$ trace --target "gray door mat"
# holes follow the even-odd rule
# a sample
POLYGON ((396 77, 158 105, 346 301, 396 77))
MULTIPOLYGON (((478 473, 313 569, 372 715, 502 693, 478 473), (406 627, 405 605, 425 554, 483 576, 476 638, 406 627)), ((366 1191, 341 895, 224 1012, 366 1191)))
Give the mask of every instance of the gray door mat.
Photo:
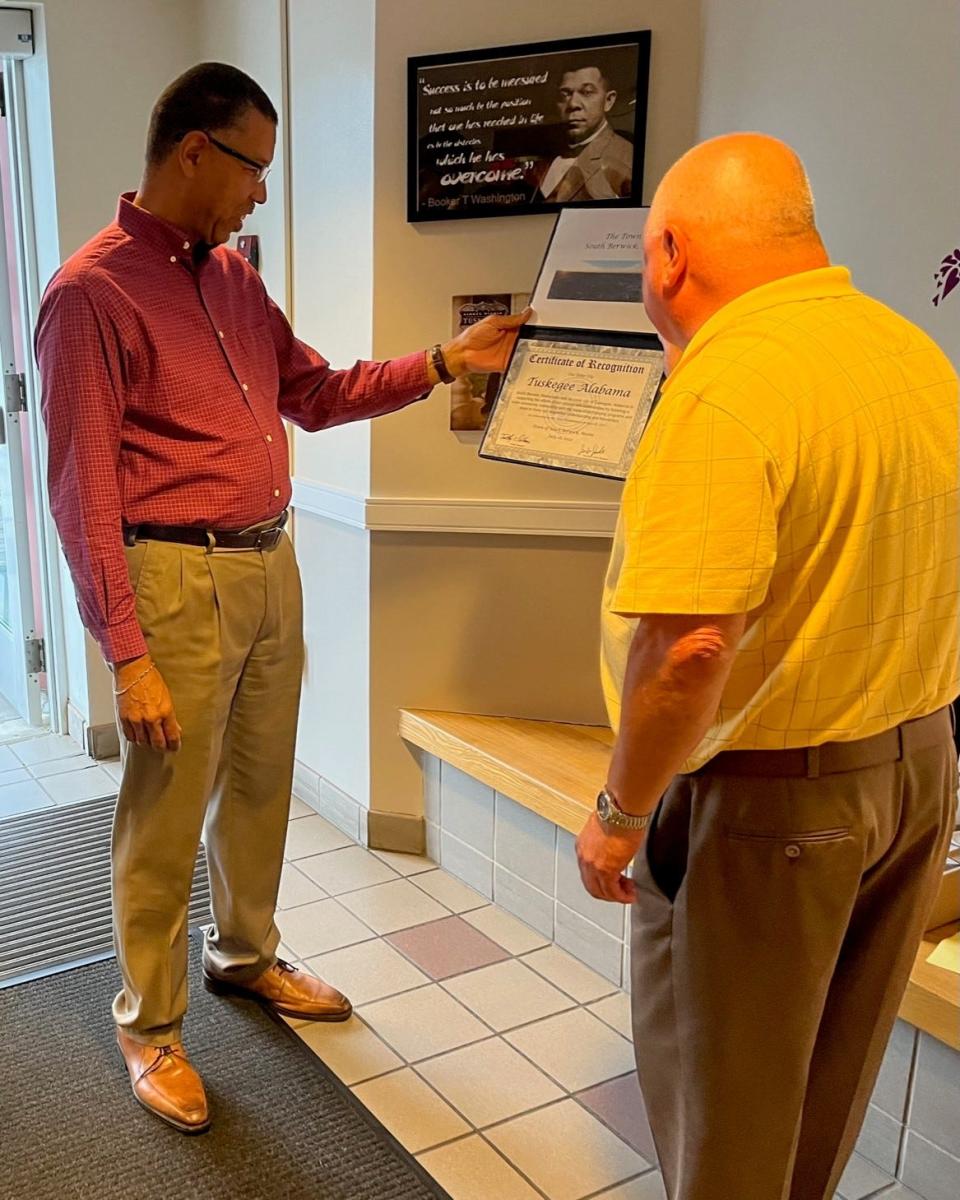
POLYGON ((184 1029, 184 1042, 207 1087, 213 1125, 208 1134, 187 1138, 140 1108, 131 1094, 126 1072, 115 1046, 109 1007, 118 980, 115 960, 96 963, 0 991, 0 1021, 6 1050, 0 1072, 0 1195, 38 1200, 320 1200, 449 1200, 448 1196, 289 1028, 249 1000, 216 998, 203 990, 200 978, 200 937, 191 938, 191 1002, 184 1029))
MULTIPOLYGON (((115 795, 66 806, 29 812, 0 820, 0 988, 113 954, 110 885, 110 844, 115 795)), ((201 846, 195 870, 189 914, 190 928, 211 923, 210 902, 205 857, 201 846)))

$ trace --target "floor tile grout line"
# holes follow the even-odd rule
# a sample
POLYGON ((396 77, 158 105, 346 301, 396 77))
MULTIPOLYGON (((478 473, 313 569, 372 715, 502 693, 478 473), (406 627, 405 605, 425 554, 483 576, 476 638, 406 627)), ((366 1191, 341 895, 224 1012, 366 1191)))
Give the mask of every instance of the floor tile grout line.
MULTIPOLYGON (((594 1110, 581 1099, 582 1095, 586 1092, 618 1080, 632 1077, 633 1072, 628 1072, 622 1075, 613 1077, 582 1089, 570 1094, 571 1099, 575 1100, 582 1108, 629 1148, 644 1162, 650 1162, 645 1154, 626 1139, 623 1134, 612 1126, 604 1115, 594 1110)), ((654 1162, 650 1165, 650 1169, 658 1169, 660 1163, 654 1162)))
POLYGON ((506 1162, 545 1200, 554 1200, 548 1193, 541 1188, 520 1168, 518 1164, 512 1161, 498 1146, 485 1136, 484 1131, 480 1131, 478 1135, 489 1146, 506 1162))
POLYGON ((456 911, 456 916, 467 912, 471 912, 490 905, 492 901, 450 872, 438 865, 434 870, 421 872, 414 876, 408 877, 421 891, 435 899, 432 893, 416 881, 418 879, 435 871, 442 872, 443 876, 452 880, 456 883, 472 892, 481 900, 480 904, 456 911))
MULTIPOLYGON (((476 1046, 488 1041, 499 1040, 503 1042, 515 1052, 537 1071, 562 1091, 562 1097, 576 1100, 584 1110, 595 1116, 589 1109, 578 1100, 577 1093, 573 1091, 557 1078, 544 1066, 535 1060, 521 1048, 508 1041, 505 1035, 516 1030, 499 1031, 491 1030, 492 1036, 488 1037, 475 1038, 458 1046, 454 1046, 418 1059, 407 1059, 404 1054, 368 1021, 362 1017, 362 1009, 366 1006, 360 1006, 357 1014, 388 1048, 398 1055, 404 1065, 416 1069, 423 1064, 436 1060, 466 1048, 476 1046)), ((582 1092, 612 1081, 613 1079, 622 1078, 631 1072, 625 1072, 618 1075, 612 1076, 602 1079, 577 1090, 582 1092)), ((551 1018, 545 1017, 516 1028, 528 1028, 532 1025, 551 1018)), ((554 1100, 536 1108, 546 1107, 559 1101, 554 1100)), ((495 1122, 484 1128, 492 1128, 504 1122, 495 1122)), ((622 1141, 624 1140, 616 1131, 610 1130, 622 1141)), ((410 989, 413 991, 422 989, 410 989)), ((402 995, 410 993, 398 993, 402 995)), ((562 1014, 551 1014, 555 1016, 562 1014)))
MULTIPOLYGON (((421 990, 430 983, 429 978, 426 983, 418 983, 408 988, 403 988, 395 992, 391 992, 382 996, 360 1002, 357 1007, 365 1007, 370 1004, 378 1003, 382 1000, 390 1000, 417 990, 421 990)), ((314 969, 309 959, 301 959, 301 963, 311 974, 315 974, 314 969)), ((355 943, 351 946, 341 947, 337 949, 351 949, 355 946, 369 945, 370 941, 355 943)), ((336 953, 339 951, 335 950, 326 953, 336 953)), ((323 957, 323 955, 311 956, 314 957, 323 957)))
MULTIPOLYGON (((450 915, 459 917, 465 919, 466 914, 478 912, 487 908, 491 908, 497 911, 505 912, 506 910, 501 909, 496 905, 495 901, 488 901, 485 899, 483 904, 479 905, 475 908, 458 911, 452 910, 442 901, 438 899, 425 889, 416 884, 415 878, 409 876, 405 876, 397 872, 398 879, 383 881, 378 884, 372 884, 338 893, 328 893, 329 898, 336 899, 340 896, 345 895, 351 895, 365 890, 369 890, 375 887, 384 886, 389 883, 397 882, 398 880, 404 880, 412 883, 429 898, 446 909, 450 915)), ((610 991, 594 997, 587 1001, 581 1001, 574 997, 560 985, 527 963, 531 970, 534 970, 537 975, 559 991, 571 998, 577 1005, 584 1005, 592 1003, 596 1003, 613 995, 624 992, 623 988, 606 979, 610 986, 610 991)), ((488 939, 501 947, 509 957, 516 960, 525 960, 527 956, 532 955, 550 948, 552 945, 562 950, 562 947, 558 947, 556 942, 548 941, 546 945, 534 948, 530 950, 513 953, 492 938, 488 939)), ((417 928, 421 925, 430 923, 429 920, 410 926, 406 926, 401 929, 391 930, 384 933, 377 933, 378 937, 385 938, 397 933, 405 932, 411 929, 417 928)), ((337 849, 345 849, 349 847, 340 847, 327 851, 320 852, 315 855, 308 855, 303 857, 319 857, 324 854, 335 853, 337 849)), ((318 882, 299 868, 297 868, 300 873, 317 886, 323 888, 323 885, 318 882)), ((591 971, 599 978, 604 979, 605 977, 601 975, 586 964, 581 964, 586 970, 591 971)), ((302 861, 302 859, 293 860, 285 859, 284 862, 296 867, 297 862, 302 861)), ((484 966, 497 965, 495 964, 483 964, 479 967, 469 969, 474 970, 483 969, 484 966)), ((446 873, 449 877, 456 880, 456 877, 447 872, 446 873)), ((581 962, 572 955, 569 955, 577 963, 581 962)), ((391 869, 387 863, 383 864, 389 869, 391 869)), ((445 918, 433 918, 433 920, 439 920, 445 918)), ((355 916, 352 909, 347 909, 355 916)), ((281 911, 291 911, 289 908, 281 911)), ((423 872, 419 874, 425 874, 431 872, 423 872)), ((478 929, 478 932, 483 933, 483 931, 478 929)), ((465 974, 469 972, 457 973, 460 974, 465 974)), ((569 954, 568 950, 563 953, 569 954)), ((302 906, 292 906, 295 907, 304 907, 302 906)), ((484 933, 483 936, 489 936, 484 933)), ((414 965, 420 965, 414 962, 414 965)), ((438 979, 437 982, 443 982, 438 979)), ((359 916, 357 919, 362 920, 359 916)), ((435 869, 443 869, 439 867, 435 869)), ((615 1032, 620 1032, 615 1029, 615 1032)), ((463 886, 470 886, 465 884, 463 886)), ((359 847, 365 849, 364 847, 359 847)), ((367 852, 372 853, 372 851, 367 852)))
POLYGON ((645 1178, 660 1171, 657 1166, 650 1167, 650 1169, 628 1177, 612 1185, 608 1184, 596 1191, 589 1193, 582 1197, 577 1200, 602 1200, 602 1197, 608 1194, 611 1189, 618 1189, 645 1178))
MULTIPOLYGON (((583 1006, 572 1000, 564 1008, 504 1029, 497 1029, 478 1013, 465 1001, 459 998, 445 986, 453 980, 476 973, 483 968, 475 968, 468 971, 437 981, 438 985, 454 1000, 461 1005, 499 1035, 511 1033, 557 1016, 570 1011, 574 1008, 583 1006)), ((487 966, 497 966, 501 963, 494 963, 487 966)), ((561 993, 566 999, 570 999, 565 993, 561 993)))
MULTIPOLYGON (((610 998, 612 998, 608 996, 595 1001, 586 1002, 584 1005, 595 1017, 629 1041, 632 1039, 626 1037, 619 1028, 618 1028, 609 1020, 599 1015, 599 1013, 593 1012, 592 1006, 610 998)), ((630 993, 625 992, 620 988, 614 995, 622 994, 629 998, 630 993)))
MULTIPOLYGON (((363 1083, 398 1073, 411 1065, 378 1033, 375 1028, 362 1018, 358 1013, 354 1012, 354 1016, 380 1044, 398 1058, 400 1064, 386 1070, 356 1081, 352 1084, 348 1084, 341 1079, 345 1086, 351 1089, 363 1083)), ((311 1043, 307 1042, 308 1047, 327 1065, 321 1054, 311 1043)), ((333 1068, 327 1067, 340 1079, 339 1075, 333 1068)), ((297 1027, 296 1032, 300 1034, 302 1027, 297 1027)), ((306 1027, 310 1027, 311 1023, 307 1022, 306 1027)))
MULTIPOLYGON (((337 892, 326 892, 330 897, 336 899, 342 896, 350 895, 354 895, 362 891, 370 890, 372 887, 384 886, 405 878, 397 874, 394 879, 383 880, 375 884, 365 884, 355 888, 350 888, 337 892)), ((314 883, 319 887, 323 888, 325 886, 298 868, 310 882, 314 883)))
POLYGON ((497 1154, 526 1182, 545 1200, 554 1200, 542 1189, 514 1162, 498 1147, 494 1144, 479 1131, 478 1136, 497 1154))
POLYGON ((477 1137, 500 1158, 544 1200, 553 1200, 550 1196, 534 1183, 515 1162, 508 1158, 502 1150, 484 1137, 481 1130, 474 1129, 472 1131, 418 1152, 416 1156, 421 1165, 433 1176, 426 1164, 422 1162, 422 1156, 444 1149, 473 1137, 477 1137))
MULTIPOLYGON (((470 1009, 455 997, 446 992, 442 988, 449 999, 458 1005, 473 1018, 481 1023, 489 1033, 495 1036, 498 1035, 498 1031, 494 1029, 481 1017, 470 1009)), ((431 981, 427 984, 404 993, 399 993, 399 995, 410 995, 417 991, 423 991, 430 987, 435 987, 439 986, 436 981, 431 981)), ((468 1042, 462 1044, 467 1045, 487 1039, 483 1038, 473 1038, 468 1042)), ((381 1002, 377 1001, 373 1001, 370 1005, 361 1005, 359 1011, 381 1002)), ((402 1058, 404 1057, 400 1051, 395 1047, 388 1043, 402 1058)), ((414 1061, 425 1061, 426 1058, 437 1056, 428 1054, 423 1060, 419 1059, 414 1061)), ((459 1047, 453 1046, 450 1050, 458 1049, 459 1047)), ((403 1059, 407 1062, 411 1062, 411 1060, 403 1059)))
MULTIPOLYGON (((494 1030, 499 1034, 514 1033, 538 1023, 563 1015, 577 1008, 585 1010, 592 1017, 613 1030, 622 1040, 629 1042, 620 1032, 589 1011, 588 1004, 596 1001, 582 1002, 577 1000, 551 981, 536 973, 538 977, 552 986, 563 996, 571 1002, 567 1006, 554 1012, 521 1023, 515 1026, 510 1026, 501 1030, 494 1030)), ((466 1003, 449 990, 445 985, 452 980, 476 973, 484 967, 472 968, 467 971, 435 981, 454 999, 465 1006, 475 1015, 480 1016, 466 1003)), ((500 965, 500 963, 486 964, 491 967, 500 965)), ((514 961, 518 961, 515 957, 514 961)))
POLYGON ((571 1096, 562 1086, 543 1072, 546 1078, 562 1089, 562 1096, 517 1112, 507 1117, 480 1126, 461 1109, 434 1084, 417 1069, 425 1063, 436 1060, 450 1054, 456 1053, 461 1050, 481 1045, 502 1038, 486 1039, 457 1048, 408 1065, 436 1094, 470 1125, 475 1133, 481 1133, 485 1130, 495 1128, 521 1117, 540 1111, 571 1096))
MULTIPOLYGON (((530 964, 526 959, 551 947, 540 947, 542 948, 514 957, 523 962, 540 977, 565 994, 569 996, 582 1006, 600 1001, 622 990, 597 972, 593 971, 594 975, 608 983, 611 990, 586 1000, 581 1000, 575 996, 567 989, 550 977, 530 964)), ((571 955, 569 956, 578 965, 589 971, 593 970, 571 955)), ((562 947, 556 947, 566 954, 570 954, 566 951, 562 951, 562 947)))
MULTIPOLYGON (((384 935, 379 934, 368 925, 365 921, 346 906, 342 905, 338 905, 370 932, 372 938, 360 939, 362 941, 367 941, 373 938, 382 938, 384 935)), ((339 903, 336 897, 325 895, 322 899, 339 903)), ((320 900, 306 902, 308 903, 318 903, 323 902, 320 900)), ((336 946, 331 949, 337 949, 344 948, 344 946, 336 946)), ((305 956, 301 955, 301 958, 306 957, 316 957, 314 956, 305 956)), ((359 943, 347 943, 344 945, 357 944, 359 943)), ((303 905, 296 908, 303 908, 307 905, 303 905)), ((295 911, 294 909, 280 911, 295 911)), ((323 951, 318 953, 324 953, 329 951, 323 951)), ((289 860, 284 860, 285 863, 289 860)))
MULTIPOLYGON (((511 1115, 483 1125, 478 1125, 473 1122, 435 1087, 435 1091, 462 1116, 472 1124, 475 1132, 482 1133, 502 1127, 520 1118, 541 1112, 568 1099, 575 1098, 557 1082, 543 1072, 548 1079, 561 1089, 563 1094, 559 1097, 517 1112, 511 1115)), ((414 1071, 421 1064, 412 1064, 414 1071)), ((425 1079, 428 1084, 430 1081, 425 1079)))
MULTIPOLYGON (((428 921, 407 927, 403 930, 395 930, 381 934, 374 931, 375 940, 386 943, 389 947, 400 953, 408 961, 425 975, 428 981, 422 985, 380 997, 367 1003, 372 1004, 425 989, 431 986, 437 986, 453 1000, 468 1011, 490 1031, 491 1036, 473 1040, 458 1046, 412 1061, 403 1054, 358 1013, 358 1018, 374 1036, 378 1042, 397 1055, 400 1061, 400 1065, 388 1071, 372 1076, 365 1080, 359 1080, 350 1086, 352 1090, 364 1083, 372 1082, 409 1069, 439 1100, 468 1125, 468 1132, 426 1148, 417 1152, 418 1155, 425 1154, 441 1149, 473 1136, 478 1136, 532 1187, 542 1196, 547 1195, 539 1188, 520 1170, 517 1164, 513 1162, 487 1138, 483 1136, 485 1130, 492 1130, 519 1118, 546 1109, 567 1099, 572 1099, 585 1114, 595 1120, 613 1136, 644 1161, 642 1154, 622 1138, 619 1133, 611 1128, 600 1114, 594 1112, 580 1100, 579 1093, 573 1092, 517 1047, 506 1041, 505 1034, 515 1032, 577 1008, 588 1009, 588 1004, 595 1004, 623 991, 611 983, 610 991, 598 996, 593 996, 587 1000, 578 1000, 552 979, 538 971, 531 963, 523 961, 529 956, 548 948, 549 944, 515 954, 490 938, 508 957, 499 961, 522 961, 540 979, 555 989, 558 993, 571 1001, 571 1006, 554 1013, 502 1030, 492 1028, 487 1021, 451 992, 444 984, 454 979, 471 974, 486 967, 499 964, 484 964, 441 980, 434 979, 422 970, 421 966, 401 949, 388 940, 391 935, 431 923, 428 921), (501 1120, 479 1128, 474 1121, 436 1087, 432 1083, 418 1068, 429 1062, 434 1061, 472 1046, 480 1045, 497 1040, 509 1047, 560 1090, 561 1096, 542 1105, 537 1105, 513 1114, 501 1120)), ((419 886, 415 879, 398 872, 394 872, 398 877, 414 884, 420 891, 442 907, 446 908, 451 914, 462 919, 465 913, 480 911, 485 908, 497 909, 494 903, 486 901, 475 908, 455 911, 425 888, 419 886)), ((343 892, 330 894, 330 898, 336 899, 340 896, 352 894, 374 887, 381 886, 386 882, 393 882, 397 880, 388 880, 343 892)), ((629 1076, 629 1071, 580 1089, 581 1093, 593 1087, 600 1086, 604 1083, 629 1076)), ((289 860, 292 867, 317 887, 323 886, 309 876, 296 865, 298 860, 289 860)), ((589 1012, 593 1017, 621 1038, 620 1031, 595 1013, 589 1012)), ((651 1165, 647 1171, 620 1181, 621 1184, 643 1176, 656 1170, 656 1165, 651 1165)), ((344 907, 363 924, 367 924, 344 904, 344 907)), ((335 953, 336 950, 323 952, 315 957, 322 957, 323 953, 335 953)), ((393 870, 390 864, 383 862, 386 869, 393 870)), ((600 1195, 603 1189, 599 1192, 592 1192, 590 1196, 600 1195)), ((336 853, 334 849, 322 853, 336 853)), ((349 947, 338 947, 335 949, 345 949, 349 947)), ((427 871, 418 874, 431 873, 427 871)), ((593 970, 588 967, 584 969, 593 970)))

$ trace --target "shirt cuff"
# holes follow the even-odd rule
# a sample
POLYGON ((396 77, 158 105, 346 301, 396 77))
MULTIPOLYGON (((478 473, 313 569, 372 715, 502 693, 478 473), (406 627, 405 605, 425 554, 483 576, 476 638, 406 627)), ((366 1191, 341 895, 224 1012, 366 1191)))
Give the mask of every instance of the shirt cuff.
POLYGON ((141 629, 136 620, 131 620, 121 625, 110 627, 95 636, 106 661, 111 664, 141 657, 149 651, 141 629))
POLYGON ((404 393, 412 399, 421 399, 430 394, 434 386, 430 381, 426 359, 426 350, 391 360, 390 365, 394 386, 398 392, 404 393))

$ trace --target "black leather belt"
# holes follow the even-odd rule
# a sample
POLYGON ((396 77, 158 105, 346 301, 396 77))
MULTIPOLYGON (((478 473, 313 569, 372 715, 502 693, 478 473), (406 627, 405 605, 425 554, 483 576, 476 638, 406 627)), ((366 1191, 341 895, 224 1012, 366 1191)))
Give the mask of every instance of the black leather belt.
POLYGON ((951 712, 948 705, 927 716, 910 720, 873 737, 845 742, 829 742, 817 746, 778 750, 734 750, 721 752, 692 774, 817 778, 824 775, 856 770, 900 760, 909 752, 951 740, 951 712))
POLYGON ((279 544, 288 518, 288 513, 285 509, 278 517, 266 523, 262 523, 242 530, 223 530, 194 527, 144 524, 123 527, 124 544, 132 546, 138 541, 155 540, 213 548, 244 550, 272 550, 279 544))

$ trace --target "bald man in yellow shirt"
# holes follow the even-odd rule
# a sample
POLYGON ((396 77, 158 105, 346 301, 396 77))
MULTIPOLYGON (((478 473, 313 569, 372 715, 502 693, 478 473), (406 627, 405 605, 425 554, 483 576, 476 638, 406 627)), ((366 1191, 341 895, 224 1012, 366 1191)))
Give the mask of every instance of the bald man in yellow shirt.
POLYGON ((617 741, 606 786, 578 842, 581 875, 593 896, 633 906, 632 991, 638 1073, 670 1200, 830 1200, 857 1137, 938 882, 956 812, 957 766, 948 706, 960 691, 960 530, 957 375, 925 333, 854 287, 847 269, 831 266, 816 226, 809 183, 795 152, 769 136, 742 133, 702 143, 674 165, 657 190, 645 228, 644 304, 671 353, 672 369, 626 482, 603 603, 603 685, 617 741))

